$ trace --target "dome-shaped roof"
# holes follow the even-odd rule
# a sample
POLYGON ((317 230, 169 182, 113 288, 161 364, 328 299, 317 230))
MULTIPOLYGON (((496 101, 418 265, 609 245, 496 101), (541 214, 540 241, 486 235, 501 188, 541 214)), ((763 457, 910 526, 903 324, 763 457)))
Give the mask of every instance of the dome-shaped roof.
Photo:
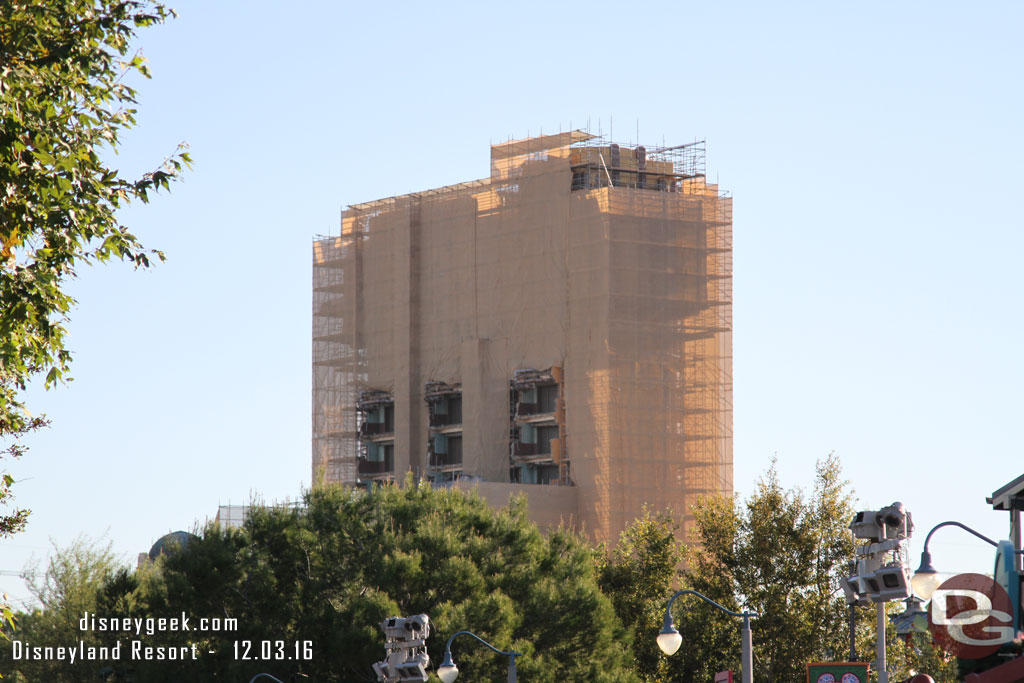
POLYGON ((154 543, 148 554, 150 560, 155 561, 159 555, 167 552, 173 548, 181 548, 186 546, 192 539, 197 538, 195 535, 184 531, 174 531, 163 536, 154 543))

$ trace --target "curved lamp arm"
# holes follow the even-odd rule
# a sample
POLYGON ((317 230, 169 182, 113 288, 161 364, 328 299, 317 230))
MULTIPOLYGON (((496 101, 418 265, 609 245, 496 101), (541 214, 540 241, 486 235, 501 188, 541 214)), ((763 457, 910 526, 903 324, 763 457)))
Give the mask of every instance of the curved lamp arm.
POLYGON ((912 589, 917 596, 925 601, 929 600, 939 585, 938 573, 932 564, 932 558, 927 546, 932 536, 938 529, 948 526, 955 526, 964 530, 994 547, 999 547, 997 542, 959 522, 953 521, 945 521, 934 526, 926 536, 921 557, 921 564, 915 572, 911 582, 912 589))
POLYGON ((670 598, 667 604, 664 620, 662 634, 677 634, 671 612, 671 608, 675 600, 682 595, 692 594, 698 597, 707 603, 732 616, 744 619, 744 628, 749 629, 749 619, 760 616, 755 612, 746 611, 742 612, 737 612, 730 610, 717 602, 696 591, 688 589, 684 589, 677 592, 670 598))
POLYGON ((450 648, 453 641, 457 636, 465 634, 472 637, 496 653, 501 655, 512 656, 520 656, 522 653, 512 652, 506 652, 498 649, 472 632, 466 631, 458 631, 451 636, 446 643, 445 652, 450 654, 450 648))
POLYGON ((444 658, 438 669, 438 674, 444 683, 450 683, 458 676, 458 671, 451 654, 451 645, 456 637, 463 634, 471 636, 497 654, 509 657, 508 683, 516 683, 517 677, 515 662, 515 657, 521 656, 521 653, 510 651, 503 651, 495 647, 472 632, 466 631, 458 631, 449 638, 445 647, 444 658))
POLYGON ((924 544, 924 552, 927 552, 929 542, 932 535, 939 529, 946 526, 956 526, 972 534, 982 540, 995 547, 999 546, 997 542, 970 528, 960 522, 952 521, 947 521, 938 524, 931 529, 927 535, 924 544))
POLYGON ((670 617, 670 610, 673 603, 680 595, 691 594, 700 598, 704 601, 716 607, 720 610, 732 616, 746 618, 760 616, 753 612, 733 612, 717 602, 694 590, 685 589, 677 592, 669 599, 666 608, 666 617, 670 617))

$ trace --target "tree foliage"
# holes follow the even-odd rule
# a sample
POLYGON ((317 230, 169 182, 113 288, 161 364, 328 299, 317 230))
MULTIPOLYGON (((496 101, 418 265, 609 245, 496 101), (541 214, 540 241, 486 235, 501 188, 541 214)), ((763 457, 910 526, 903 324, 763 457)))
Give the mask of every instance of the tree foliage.
MULTIPOLYGON (((151 192, 166 188, 191 159, 181 149, 158 168, 137 179, 126 179, 103 159, 118 147, 120 134, 135 124, 135 91, 126 81, 132 72, 150 76, 141 54, 128 55, 135 29, 164 21, 171 10, 149 0, 8 0, 0 13, 0 443, 5 447, 0 456, 19 457, 24 450, 17 440, 47 422, 31 415, 21 397, 30 379, 40 375, 48 388, 65 378, 71 357, 66 345, 66 317, 75 303, 65 287, 79 265, 122 258, 142 268, 163 254, 147 251, 117 217, 118 209, 135 200, 147 201, 151 192)), ((22 529, 29 511, 12 509, 0 517, 0 537, 22 529)), ((12 477, 0 470, 0 505, 10 503, 12 477)))
MULTIPOLYGON (((783 490, 773 466, 759 482, 753 494, 740 509, 733 508, 736 542, 731 550, 719 546, 709 549, 711 562, 723 568, 733 581, 736 596, 742 596, 749 607, 760 614, 754 631, 755 677, 767 683, 797 679, 805 675, 804 666, 809 661, 837 661, 847 652, 849 635, 846 605, 840 584, 854 555, 854 540, 848 526, 855 513, 847 482, 842 481, 839 460, 831 456, 818 463, 814 488, 809 497, 799 490, 783 490)), ((703 530, 725 511, 708 509, 698 513, 698 527, 703 530)))
MULTIPOLYGON (((66 547, 54 546, 42 572, 37 566, 26 573, 29 590, 40 606, 30 612, 17 614, 17 624, 8 624, 3 631, 7 640, 15 639, 27 644, 42 646, 76 646, 80 640, 88 647, 102 644, 102 637, 94 632, 80 630, 79 621, 85 612, 96 613, 101 611, 100 603, 103 589, 114 577, 128 575, 114 554, 111 542, 101 543, 81 535, 66 547)), ((97 672, 103 663, 24 659, 14 662, 12 646, 0 647, 0 672, 14 680, 49 681, 56 683, 74 683, 97 680, 97 672)))
POLYGON ((645 509, 644 515, 633 523, 623 532, 617 545, 609 552, 602 548, 598 552, 598 571, 601 588, 609 596, 622 623, 631 631, 633 646, 633 670, 645 681, 668 680, 669 664, 656 645, 655 636, 661 628, 665 602, 678 583, 678 569, 684 555, 684 547, 679 538, 679 527, 668 513, 654 514, 645 509))
MULTIPOLYGON (((370 665, 385 655, 379 623, 386 617, 427 612, 435 624, 428 646, 437 666, 448 635, 466 628, 502 648, 522 652, 518 665, 524 681, 626 681, 707 683, 719 670, 739 671, 741 622, 688 595, 677 599, 672 612, 685 644, 673 657, 662 656, 655 643, 668 597, 679 587, 693 588, 736 612, 745 606, 761 614, 753 623, 756 682, 801 680, 807 662, 847 659, 848 612, 838 585, 854 546, 847 526, 855 511, 835 457, 820 461, 813 493, 783 489, 772 467, 746 501, 710 498, 693 511, 699 547, 686 549, 677 538, 678 525, 671 515, 646 513, 624 532, 617 547, 591 549, 582 538, 561 529, 545 537, 528 521, 522 500, 496 513, 480 498, 407 482, 405 488, 385 487, 371 493, 324 487, 307 494, 303 507, 255 508, 240 531, 211 526, 185 546, 171 549, 155 563, 133 573, 117 567, 107 548, 91 548, 84 540, 58 552, 33 590, 44 609, 22 616, 16 637, 54 646, 76 642, 109 647, 138 638, 147 647, 197 646, 197 661, 115 661, 96 664, 18 663, 25 680, 84 681, 104 667, 108 681, 246 680, 264 671, 284 680, 301 673, 313 681, 374 681, 370 665), (194 628, 200 618, 238 619, 238 628, 130 634, 78 631, 77 622, 83 612, 142 620, 189 615, 194 628), (288 657, 309 640, 312 659, 245 660, 233 644, 249 641, 254 655, 282 641, 288 657)), ((890 630, 888 646, 891 680, 902 680, 921 670, 940 680, 955 680, 955 661, 932 648, 926 636, 905 645, 890 630)), ((502 680, 506 661, 468 638, 456 641, 453 652, 466 680, 502 680)), ((859 613, 858 650, 863 661, 874 658, 874 608, 859 613)), ((0 672, 11 669, 0 649, 0 672)))
POLYGON ((818 463, 813 494, 783 488, 773 467, 761 478, 752 494, 744 501, 710 497, 693 509, 697 546, 685 550, 682 576, 676 581, 673 555, 665 551, 672 539, 671 522, 643 519, 628 530, 601 575, 621 618, 635 633, 633 649, 638 673, 648 682, 675 681, 707 683, 721 670, 739 671, 741 622, 691 596, 680 597, 672 608, 676 624, 685 641, 680 651, 668 659, 656 651, 655 640, 669 595, 668 586, 692 588, 736 612, 745 607, 761 615, 752 622, 755 682, 762 683, 803 680, 806 662, 843 658, 849 633, 846 606, 839 586, 855 547, 848 525, 855 512, 847 482, 842 480, 839 460, 831 455, 818 463), (646 592, 642 584, 658 587, 646 592))
MULTIPOLYGON (((184 548, 161 558, 158 569, 133 592, 133 609, 142 616, 179 614, 238 619, 238 632, 161 634, 153 643, 170 646, 199 641, 200 660, 180 667, 138 667, 134 675, 148 681, 207 680, 245 680, 262 671, 284 680, 300 671, 317 681, 375 681, 370 666, 384 658, 384 637, 378 625, 385 617, 427 613, 434 623, 428 646, 435 666, 440 663, 446 639, 457 630, 469 630, 502 649, 520 651, 517 664, 523 681, 632 681, 626 637, 609 602, 597 585, 594 552, 581 537, 562 529, 543 536, 526 517, 525 502, 519 501, 496 513, 479 497, 408 482, 405 487, 386 486, 372 492, 321 487, 309 493, 302 508, 254 508, 243 529, 224 531, 212 526, 184 548), (289 653, 297 642, 311 640, 314 655, 311 661, 238 661, 231 642, 285 641, 289 653)), ((468 638, 456 640, 452 651, 466 680, 502 680, 508 662, 468 638)))

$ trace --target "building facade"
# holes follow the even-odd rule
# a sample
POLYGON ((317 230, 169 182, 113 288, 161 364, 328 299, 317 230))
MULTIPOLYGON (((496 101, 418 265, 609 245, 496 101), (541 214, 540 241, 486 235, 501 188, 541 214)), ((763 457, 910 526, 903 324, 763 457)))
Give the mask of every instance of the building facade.
POLYGON ((340 236, 315 239, 313 247, 313 481, 367 486, 413 473, 442 485, 476 488, 494 504, 503 504, 511 492, 527 493, 533 517, 543 525, 569 521, 598 541, 612 541, 648 505, 653 510, 672 508, 689 527, 688 508, 700 494, 732 493, 731 200, 704 179, 704 143, 656 148, 616 144, 578 130, 492 145, 489 178, 351 206, 343 212, 340 236))

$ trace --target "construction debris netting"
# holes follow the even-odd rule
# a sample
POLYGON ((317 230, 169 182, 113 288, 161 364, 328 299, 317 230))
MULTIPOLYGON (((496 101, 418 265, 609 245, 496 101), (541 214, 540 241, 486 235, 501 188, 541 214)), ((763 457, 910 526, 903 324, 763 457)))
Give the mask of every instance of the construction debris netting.
POLYGON ((561 368, 562 471, 554 486, 578 486, 578 509, 565 512, 597 541, 611 540, 648 505, 654 510, 673 508, 691 526, 689 507, 700 494, 732 493, 731 199, 704 181, 703 144, 657 149, 613 144, 580 131, 493 145, 490 178, 352 206, 342 214, 341 235, 314 241, 313 480, 357 484, 360 428, 356 405, 361 391, 385 391, 394 395, 394 470, 399 481, 407 470, 427 475, 430 419, 423 389, 429 381, 462 386, 462 477, 492 482, 510 482, 510 382, 518 369, 561 368))

